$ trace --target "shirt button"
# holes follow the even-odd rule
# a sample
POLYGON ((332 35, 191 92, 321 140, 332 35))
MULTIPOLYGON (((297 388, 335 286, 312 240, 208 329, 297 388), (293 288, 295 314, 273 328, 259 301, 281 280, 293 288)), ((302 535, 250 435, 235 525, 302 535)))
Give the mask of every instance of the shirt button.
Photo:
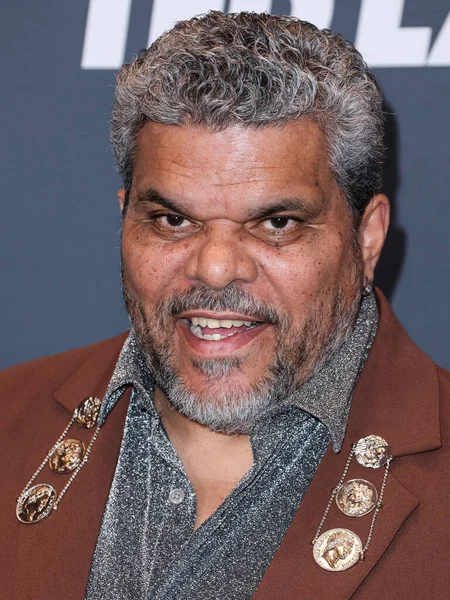
POLYGON ((183 490, 178 488, 174 488, 176 489, 171 490, 169 494, 169 499, 171 503, 175 504, 179 504, 184 500, 185 494, 183 490))

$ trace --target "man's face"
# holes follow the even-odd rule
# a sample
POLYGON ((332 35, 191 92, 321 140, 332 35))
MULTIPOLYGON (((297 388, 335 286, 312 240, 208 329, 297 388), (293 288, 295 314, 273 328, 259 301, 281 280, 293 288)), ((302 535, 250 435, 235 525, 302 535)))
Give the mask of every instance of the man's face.
POLYGON ((279 128, 268 128, 255 131, 237 126, 214 134, 203 127, 175 126, 147 123, 139 133, 129 203, 123 219, 122 257, 124 294, 134 327, 157 382, 169 401, 190 417, 220 431, 238 431, 259 414, 281 400, 312 374, 313 369, 342 342, 352 325, 359 305, 363 264, 355 238, 353 220, 345 200, 331 174, 324 137, 316 124, 302 119, 279 128))

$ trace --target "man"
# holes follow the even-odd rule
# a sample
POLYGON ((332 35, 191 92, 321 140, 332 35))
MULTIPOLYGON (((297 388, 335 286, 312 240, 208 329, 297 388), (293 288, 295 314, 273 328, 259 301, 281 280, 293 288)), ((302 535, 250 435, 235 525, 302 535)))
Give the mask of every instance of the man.
POLYGON ((178 24, 118 73, 111 140, 125 185, 118 195, 123 219, 122 276, 124 295, 132 326, 131 333, 92 346, 9 369, 2 376, 4 431, 3 525, 7 551, 3 588, 4 598, 171 599, 312 599, 445 597, 448 582, 445 503, 449 489, 447 432, 450 378, 411 343, 372 282, 389 223, 389 200, 379 192, 382 149, 381 97, 376 83, 357 51, 340 37, 293 18, 245 13, 230 15, 216 12, 178 24), (354 488, 367 490, 354 503, 354 488))

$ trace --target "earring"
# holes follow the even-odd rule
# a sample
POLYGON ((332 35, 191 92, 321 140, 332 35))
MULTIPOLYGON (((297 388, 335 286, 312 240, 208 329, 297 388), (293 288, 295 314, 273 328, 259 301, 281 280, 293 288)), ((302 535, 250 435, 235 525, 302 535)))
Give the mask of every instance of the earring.
POLYGON ((371 281, 367 278, 365 278, 365 285, 362 291, 362 296, 368 296, 373 290, 373 282, 371 281))

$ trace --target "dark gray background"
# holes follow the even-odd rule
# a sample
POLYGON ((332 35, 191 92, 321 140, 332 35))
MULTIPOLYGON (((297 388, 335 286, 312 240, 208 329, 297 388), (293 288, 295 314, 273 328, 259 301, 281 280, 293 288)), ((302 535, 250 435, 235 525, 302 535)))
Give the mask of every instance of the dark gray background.
MULTIPOLYGON (((2 281, 0 300, 0 367, 97 341, 116 334, 128 326, 120 295, 118 255, 120 219, 115 192, 120 186, 108 140, 108 121, 113 95, 114 65, 95 69, 83 53, 89 0, 44 0, 38 3, 14 0, 2 0, 0 29, 2 94, 0 98, 2 143, 0 148, 2 184, 0 254, 2 281)), ((333 5, 331 28, 357 43, 362 8, 368 11, 366 21, 373 24, 373 35, 385 49, 385 65, 380 53, 371 63, 385 93, 388 122, 385 186, 394 206, 394 221, 376 279, 391 301, 398 316, 413 339, 438 363, 450 368, 448 307, 450 291, 448 272, 450 211, 449 207, 450 171, 449 157, 450 37, 449 0, 315 0, 316 4, 333 5), (420 44, 397 35, 426 27, 432 28, 427 48, 440 42, 439 60, 415 57, 420 44), (402 14, 393 42, 392 21, 396 10, 402 14), (429 61, 443 66, 425 65, 429 61), (370 10, 379 11, 376 19, 370 10)), ((125 60, 147 43, 154 0, 130 0, 129 27, 123 27, 125 60)), ((198 11, 189 12, 189 0, 157 0, 171 5, 174 20, 198 11)), ((276 0, 271 5, 272 12, 289 13, 296 5, 296 14, 301 17, 300 1, 276 0)), ((114 26, 106 13, 100 19, 106 41, 114 35, 114 26)), ((111 14, 122 6, 129 0, 109 0, 111 14)), ((248 8, 257 7, 259 0, 248 0, 248 8)), ((107 60, 115 63, 106 43, 107 60)), ((358 39, 361 50, 367 44, 367 39, 358 39)), ((260 1, 262 11, 268 1, 260 1)))

